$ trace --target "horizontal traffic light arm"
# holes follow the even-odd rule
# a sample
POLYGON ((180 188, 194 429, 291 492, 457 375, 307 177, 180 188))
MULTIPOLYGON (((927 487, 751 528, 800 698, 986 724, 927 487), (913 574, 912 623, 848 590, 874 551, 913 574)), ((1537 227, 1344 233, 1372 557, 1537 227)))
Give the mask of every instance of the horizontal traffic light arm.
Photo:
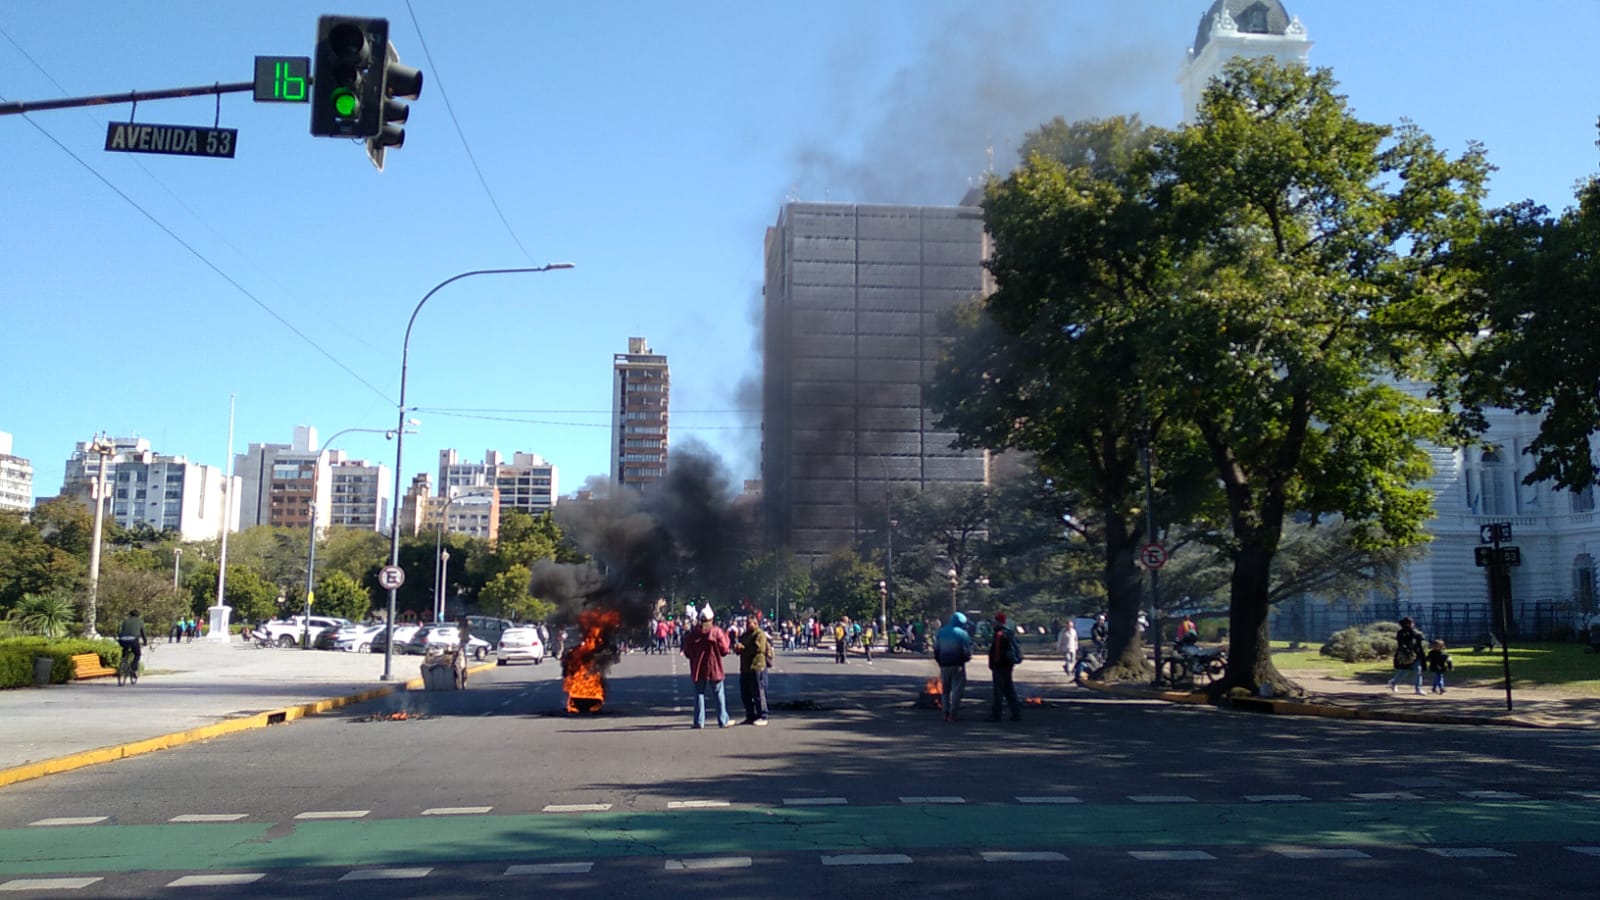
POLYGON ((0 103, 0 115, 7 115, 49 110, 178 98, 206 95, 254 91, 254 81, 148 91, 137 91, 72 98, 65 98, 42 101, 16 101, 0 103))

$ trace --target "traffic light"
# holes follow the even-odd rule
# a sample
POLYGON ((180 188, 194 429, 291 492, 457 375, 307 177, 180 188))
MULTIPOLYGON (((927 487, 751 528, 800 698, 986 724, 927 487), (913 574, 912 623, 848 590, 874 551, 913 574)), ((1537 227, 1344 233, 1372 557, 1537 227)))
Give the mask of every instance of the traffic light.
POLYGON ((423 74, 418 69, 400 64, 400 57, 392 43, 386 43, 379 91, 380 121, 377 131, 366 141, 368 155, 375 167, 382 172, 386 148, 403 146, 405 134, 402 125, 408 121, 409 106, 395 98, 418 99, 423 81, 423 74))
POLYGON ((319 18, 312 84, 311 133, 316 136, 345 137, 371 137, 379 133, 382 121, 384 58, 389 24, 386 19, 327 15, 319 18))

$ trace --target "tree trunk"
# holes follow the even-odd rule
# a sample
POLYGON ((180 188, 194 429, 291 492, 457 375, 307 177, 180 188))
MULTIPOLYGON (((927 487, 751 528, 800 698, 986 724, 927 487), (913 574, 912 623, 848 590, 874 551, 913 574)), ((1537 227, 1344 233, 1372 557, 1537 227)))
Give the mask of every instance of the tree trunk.
POLYGON ((1146 663, 1142 642, 1137 628, 1142 596, 1139 570, 1135 563, 1135 555, 1140 536, 1129 531, 1126 520, 1120 516, 1108 516, 1106 523, 1106 553, 1104 563, 1104 582, 1107 586, 1107 619, 1108 631, 1106 664, 1095 676, 1104 680, 1117 681, 1148 680, 1152 674, 1146 663))
POLYGON ((1273 552, 1254 541, 1244 545, 1236 555, 1231 579, 1230 626, 1227 669, 1224 677, 1207 689, 1213 698, 1227 694, 1232 688, 1241 688, 1253 696, 1258 695, 1264 685, 1269 688, 1273 696, 1303 697, 1305 692, 1302 687, 1279 672, 1271 659, 1269 611, 1270 570, 1273 552))

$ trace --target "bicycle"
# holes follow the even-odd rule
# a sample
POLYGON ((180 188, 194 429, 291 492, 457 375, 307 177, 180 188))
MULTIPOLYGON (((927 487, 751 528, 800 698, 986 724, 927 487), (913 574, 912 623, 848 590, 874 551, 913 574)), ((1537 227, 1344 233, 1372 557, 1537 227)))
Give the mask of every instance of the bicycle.
POLYGON ((117 667, 117 682, 119 686, 136 684, 139 678, 138 667, 133 649, 137 646, 136 639, 125 641, 119 640, 122 651, 117 667))

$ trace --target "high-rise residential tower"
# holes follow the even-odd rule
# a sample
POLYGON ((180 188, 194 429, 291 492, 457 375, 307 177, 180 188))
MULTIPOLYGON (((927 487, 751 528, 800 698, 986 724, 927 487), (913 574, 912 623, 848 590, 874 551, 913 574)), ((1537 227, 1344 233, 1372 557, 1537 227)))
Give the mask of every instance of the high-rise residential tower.
POLYGON ((884 528, 881 504, 887 490, 936 484, 986 484, 988 477, 988 453, 953 449, 954 433, 938 429, 925 393, 947 335, 941 326, 941 314, 985 291, 985 238, 981 209, 974 206, 938 207, 789 203, 767 233, 765 247, 762 490, 770 541, 812 558, 851 545, 859 532, 884 528))
POLYGON ((0 511, 18 511, 25 512, 30 509, 32 501, 33 469, 30 460, 12 455, 13 439, 10 433, 0 432, 0 511))
POLYGON ((668 460, 670 388, 670 371, 666 356, 653 353, 644 337, 630 337, 628 353, 614 355, 612 438, 610 451, 612 484, 618 487, 639 489, 664 477, 668 460))

